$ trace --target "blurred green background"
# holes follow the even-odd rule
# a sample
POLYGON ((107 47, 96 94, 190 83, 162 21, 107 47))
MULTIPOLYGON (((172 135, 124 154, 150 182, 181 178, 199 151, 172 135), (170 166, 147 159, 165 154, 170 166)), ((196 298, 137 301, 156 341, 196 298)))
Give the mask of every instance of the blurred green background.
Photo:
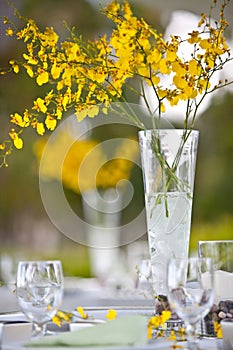
MULTIPOLYGON (((25 145, 23 150, 16 151, 9 157, 9 167, 0 169, 0 252, 20 256, 45 258, 50 257, 62 259, 64 269, 67 275, 87 276, 91 275, 87 248, 70 240, 57 230, 50 221, 44 209, 40 196, 38 180, 38 165, 33 150, 33 145, 38 137, 34 131, 26 130, 24 134, 25 145)), ((191 240, 190 247, 191 251, 196 250, 198 240, 233 239, 233 94, 225 89, 225 93, 217 96, 212 101, 210 106, 198 120, 196 126, 200 131, 200 138, 196 174, 191 240)), ((75 26, 84 38, 92 38, 97 34, 110 31, 109 23, 99 12, 98 2, 81 0, 19 0, 14 2, 19 11, 26 17, 34 18, 40 26, 53 26, 60 34, 63 39, 67 36, 62 21, 67 21, 69 27, 75 26)), ((38 92, 38 88, 32 80, 22 72, 17 76, 13 74, 0 76, 0 116, 1 120, 0 139, 4 139, 10 127, 9 122, 9 115, 14 112, 23 110, 26 105, 30 106, 38 92)), ((131 2, 136 14, 141 16, 159 30, 163 31, 171 9, 175 9, 173 4, 169 9, 169 1, 166 8, 162 9, 160 0, 154 1, 146 1, 140 2, 131 2)), ((7 66, 9 59, 19 57, 22 52, 21 44, 13 39, 5 37, 4 28, 1 21, 0 32, 0 67, 7 66)), ((133 170, 132 179, 136 192, 136 202, 122 214, 125 221, 135 208, 136 213, 143 205, 143 194, 142 181, 140 169, 133 170)), ((0 15, 12 17, 13 9, 1 0, 0 7, 0 15)), ((68 193, 69 199, 78 209, 81 204, 79 196, 73 193, 68 193)), ((197 14, 200 8, 195 1, 197 14)), ((180 10, 182 2, 177 2, 180 10)))

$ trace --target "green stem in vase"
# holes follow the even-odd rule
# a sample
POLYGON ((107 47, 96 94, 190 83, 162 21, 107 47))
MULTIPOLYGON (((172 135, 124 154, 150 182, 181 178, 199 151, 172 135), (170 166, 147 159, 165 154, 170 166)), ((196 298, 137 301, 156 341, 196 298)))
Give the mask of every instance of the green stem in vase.
POLYGON ((186 182, 188 181, 179 178, 176 173, 178 166, 179 166, 181 157, 186 143, 191 134, 192 130, 184 130, 177 152, 171 165, 170 166, 166 158, 166 154, 162 150, 160 136, 160 130, 155 130, 152 135, 151 142, 151 148, 159 164, 161 170, 157 172, 157 177, 154 182, 154 192, 162 192, 157 197, 156 204, 161 203, 161 198, 164 197, 164 201, 166 217, 170 216, 169 215, 169 210, 168 206, 167 193, 175 190, 182 192, 186 192, 189 199, 193 198, 192 197, 190 185, 186 182), (161 188, 161 191, 158 189, 161 188))

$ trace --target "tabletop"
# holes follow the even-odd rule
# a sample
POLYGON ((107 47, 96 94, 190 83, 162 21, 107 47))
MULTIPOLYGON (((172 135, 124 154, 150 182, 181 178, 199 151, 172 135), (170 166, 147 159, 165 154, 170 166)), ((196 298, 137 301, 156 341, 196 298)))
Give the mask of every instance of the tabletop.
MULTIPOLYGON (((8 323, 8 327, 7 334, 2 334, 2 339, 1 350, 34 350, 39 348, 37 347, 29 346, 23 346, 31 340, 31 328, 29 327, 30 323, 22 323, 26 321, 25 316, 20 312, 16 313, 8 313, 0 314, 0 324, 3 322, 8 323)), ((129 346, 97 347, 103 350, 155 350, 160 349, 169 350, 174 349, 174 342, 164 338, 150 340, 146 346, 129 346)), ((85 310, 90 316, 90 320, 80 322, 80 328, 87 326, 92 322, 91 319, 96 320, 94 321, 104 320, 107 310, 106 306, 102 308, 100 307, 95 308, 86 308, 85 310)), ((136 314, 145 315, 149 315, 154 311, 147 307, 118 307, 116 310, 119 317, 136 314)), ((213 338, 200 338, 200 349, 205 350, 209 349, 214 350, 231 350, 226 348, 225 349, 221 339, 213 338)), ((67 325, 63 326, 63 328, 58 330, 55 325, 50 323, 48 326, 48 334, 52 333, 57 334, 63 332, 69 332, 72 324, 67 327, 67 325)), ((70 349, 83 350, 92 350, 95 348, 83 347, 69 347, 70 349)), ((186 342, 177 342, 178 345, 185 349, 186 342)), ((52 347, 45 347, 40 348, 44 350, 48 350, 52 347)), ((59 347, 60 350, 64 350, 68 347, 59 347)))
MULTIPOLYGON (((67 288, 64 297, 63 310, 71 311, 78 306, 82 306, 91 318, 85 322, 91 324, 90 320, 101 321, 106 321, 106 315, 110 307, 116 309, 117 313, 117 317, 121 317, 129 315, 145 315, 149 317, 153 314, 153 300, 139 291, 126 290, 122 291, 112 291, 105 287, 104 291, 97 285, 88 281, 88 285, 84 283, 81 288, 67 288)), ((26 319, 19 309, 17 303, 15 295, 4 288, 0 288, 0 328, 1 350, 21 350, 28 349, 33 350, 39 348, 33 347, 25 347, 24 344, 31 340, 31 329, 29 323, 25 323, 26 319)), ((158 339, 154 339, 145 346, 126 346, 106 348, 101 346, 97 349, 106 350, 145 350, 158 349, 171 350, 174 343, 163 338, 158 339)), ((221 339, 211 338, 202 338, 200 341, 200 349, 207 350, 207 349, 216 350, 230 350, 225 348, 221 339)), ((55 334, 61 332, 69 332, 72 325, 65 325, 60 329, 51 323, 48 326, 49 334, 55 334)), ((76 347, 71 349, 84 350, 88 350, 89 348, 76 347)), ((185 349, 186 342, 177 343, 185 349)), ((82 321, 79 325, 81 329, 86 323, 82 321)), ((40 349, 46 350, 51 349, 51 347, 44 347, 40 349)), ((68 347, 59 347, 60 350, 64 350, 68 347)))

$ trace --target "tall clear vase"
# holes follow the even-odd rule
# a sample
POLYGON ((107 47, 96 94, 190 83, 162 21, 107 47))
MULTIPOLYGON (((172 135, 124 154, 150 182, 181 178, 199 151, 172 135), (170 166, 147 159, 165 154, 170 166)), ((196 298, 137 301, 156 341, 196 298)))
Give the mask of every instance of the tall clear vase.
POLYGON ((119 263, 121 260, 120 254, 121 236, 121 212, 122 196, 121 192, 111 188, 103 190, 100 194, 96 189, 85 192, 82 194, 83 198, 83 208, 86 232, 86 244, 87 242, 90 261, 91 273, 103 283, 110 283, 109 280, 113 283, 120 266, 119 263))
POLYGON ((189 248, 190 232, 194 182, 198 141, 198 131, 170 129, 162 129, 160 130, 148 130, 139 132, 139 137, 145 196, 148 238, 150 253, 152 273, 153 289, 156 296, 166 296, 166 276, 167 262, 170 257, 181 258, 188 258, 189 248))

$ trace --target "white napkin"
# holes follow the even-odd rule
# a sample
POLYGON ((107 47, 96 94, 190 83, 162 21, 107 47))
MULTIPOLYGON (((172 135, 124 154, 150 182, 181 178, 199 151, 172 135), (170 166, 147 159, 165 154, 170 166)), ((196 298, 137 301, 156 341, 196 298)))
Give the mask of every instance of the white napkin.
POLYGON ((144 346, 147 342, 147 329, 148 317, 139 315, 135 315, 131 316, 127 316, 115 319, 102 324, 98 324, 92 327, 88 327, 80 330, 53 336, 49 336, 36 339, 25 346, 29 347, 56 347, 60 346, 75 347, 81 347, 122 346, 139 345, 144 346))
POLYGON ((31 339, 32 328, 32 324, 28 322, 18 322, 10 321, 2 322, 1 320, 0 325, 0 350, 1 348, 1 344, 3 345, 15 343, 20 343, 28 341, 31 339))

